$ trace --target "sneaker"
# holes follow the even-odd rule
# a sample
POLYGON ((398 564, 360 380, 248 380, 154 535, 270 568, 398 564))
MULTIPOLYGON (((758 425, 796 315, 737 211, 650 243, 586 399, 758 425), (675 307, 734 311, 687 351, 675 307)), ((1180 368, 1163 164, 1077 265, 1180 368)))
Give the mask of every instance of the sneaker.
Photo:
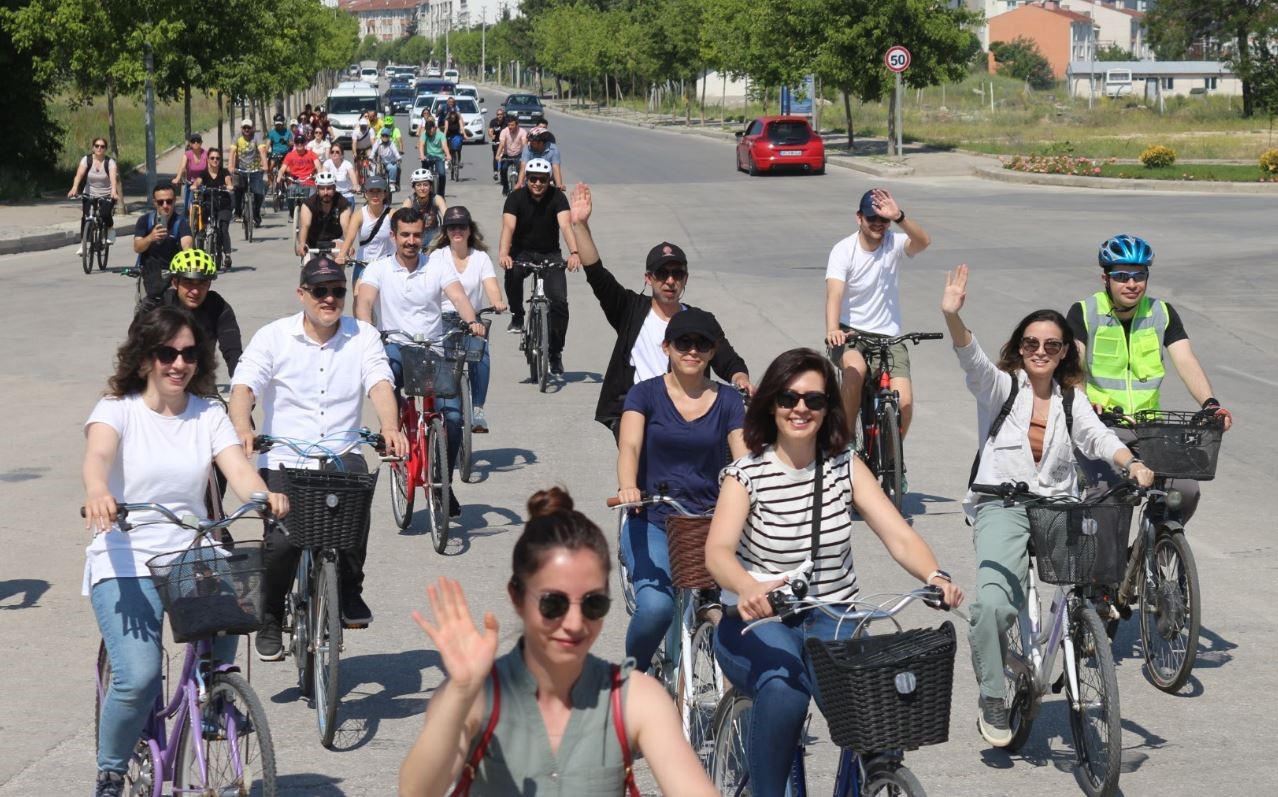
POLYGON ((461 506, 455 494, 450 491, 449 496, 449 517, 454 518, 459 517, 461 513, 461 506))
POLYGON ((99 771, 97 777, 95 791, 95 797, 122 797, 123 793, 124 783, 123 775, 119 773, 104 771, 99 771))
POLYGON ((108 229, 106 240, 105 242, 108 247, 114 244, 116 240, 116 234, 114 228, 108 229))
POLYGON ((254 220, 254 227, 259 229, 262 225, 262 219, 258 218, 254 220))
POLYGON ((370 608, 359 593, 352 593, 342 597, 340 613, 343 624, 349 626, 367 626, 373 621, 373 614, 370 608))
POLYGON ((266 662, 283 660, 284 652, 282 642, 282 634, 279 622, 268 618, 256 634, 255 644, 259 659, 266 662))
POLYGON ((477 406, 473 408, 472 419, 472 433, 488 433, 489 430, 484 411, 483 406, 477 406))
POLYGON ((84 249, 83 245, 81 245, 77 247, 75 254, 78 257, 83 255, 84 249))
POLYGON ((499 174, 495 171, 492 176, 493 181, 495 182, 499 182, 499 174))
POLYGON ((978 729, 982 737, 992 746, 1001 748, 1009 745, 1012 739, 1007 709, 1003 699, 981 696, 979 700, 978 729))
POLYGON ((551 374, 561 377, 564 375, 564 369, 562 359, 562 354, 551 354, 549 358, 549 369, 551 374))
POLYGON ((520 334, 523 330, 523 318, 519 316, 512 316, 512 317, 507 327, 507 333, 520 334))

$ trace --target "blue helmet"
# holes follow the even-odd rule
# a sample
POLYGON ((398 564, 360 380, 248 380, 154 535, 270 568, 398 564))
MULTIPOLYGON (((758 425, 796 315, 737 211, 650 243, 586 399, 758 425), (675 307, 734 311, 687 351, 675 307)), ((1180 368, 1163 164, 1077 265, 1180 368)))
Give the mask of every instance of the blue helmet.
POLYGON ((1100 266, 1105 269, 1117 266, 1140 266, 1151 267, 1154 259, 1154 252, 1146 241, 1138 237, 1125 234, 1121 234, 1110 238, 1101 244, 1098 257, 1100 266))

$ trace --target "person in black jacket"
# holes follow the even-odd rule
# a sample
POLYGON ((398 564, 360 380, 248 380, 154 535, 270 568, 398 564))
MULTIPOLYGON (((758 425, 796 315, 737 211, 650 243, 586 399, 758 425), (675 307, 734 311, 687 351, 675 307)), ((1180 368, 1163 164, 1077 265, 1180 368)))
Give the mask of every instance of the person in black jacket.
POLYGON ((200 249, 181 250, 169 264, 170 286, 159 295, 144 300, 138 307, 135 315, 141 315, 161 305, 184 307, 193 314, 206 334, 217 341, 229 375, 233 375, 243 350, 240 330, 233 309, 220 294, 211 290, 211 283, 217 276, 217 268, 211 257, 200 249))
MULTIPOLYGON (((622 286, 611 272, 604 267, 588 226, 592 205, 589 185, 578 183, 572 193, 570 204, 572 225, 587 280, 609 323, 619 334, 608 364, 596 409, 596 420, 611 430, 617 437, 626 394, 634 383, 666 373, 668 360, 661 347, 667 323, 674 314, 691 306, 681 302, 688 279, 687 259, 680 247, 666 241, 653 247, 647 255, 645 282, 653 294, 640 293, 622 286)), ((711 367, 713 373, 739 389, 754 393, 745 361, 736 353, 725 336, 720 335, 711 367)))

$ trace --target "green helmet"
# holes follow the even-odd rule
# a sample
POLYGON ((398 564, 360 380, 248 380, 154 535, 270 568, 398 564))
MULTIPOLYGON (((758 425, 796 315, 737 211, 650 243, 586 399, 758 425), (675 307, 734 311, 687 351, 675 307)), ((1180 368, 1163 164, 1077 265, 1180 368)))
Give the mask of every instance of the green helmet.
POLYGON ((211 256, 201 249, 180 250, 170 261, 168 272, 169 276, 193 279, 201 279, 212 280, 217 278, 218 271, 216 264, 211 256))

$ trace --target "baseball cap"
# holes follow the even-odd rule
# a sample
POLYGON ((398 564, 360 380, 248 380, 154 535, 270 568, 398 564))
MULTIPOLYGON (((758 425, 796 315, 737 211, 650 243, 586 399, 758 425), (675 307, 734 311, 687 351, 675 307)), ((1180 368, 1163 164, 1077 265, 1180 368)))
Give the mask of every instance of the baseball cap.
POLYGON ((198 133, 193 133, 189 138, 189 142, 196 142, 203 143, 202 135, 198 133))
POLYGON ((302 269, 300 285, 314 285, 329 282, 346 282, 346 276, 343 268, 325 255, 312 260, 302 269))
POLYGON ((364 185, 364 191, 380 189, 384 191, 388 190, 388 181, 384 178, 375 176, 368 179, 364 185))
POLYGON ((875 220, 881 218, 877 213, 874 207, 874 192, 880 189, 869 189, 861 198, 858 210, 867 220, 875 220))
POLYGON ((687 335, 697 335, 717 344, 724 334, 713 315, 701 309, 690 307, 676 313, 667 324, 664 339, 668 343, 687 335))
POLYGON ((651 272, 668 263, 676 263, 687 266, 687 259, 682 249, 676 245, 669 242, 662 242, 651 249, 647 255, 646 264, 646 270, 651 272))
POLYGON ((442 221, 442 226, 460 226, 464 225, 469 226, 471 223, 471 216, 468 210, 465 206, 456 205, 448 208, 445 212, 442 221))
POLYGON ((254 125, 253 120, 249 118, 245 118, 241 120, 240 127, 253 127, 254 125))

